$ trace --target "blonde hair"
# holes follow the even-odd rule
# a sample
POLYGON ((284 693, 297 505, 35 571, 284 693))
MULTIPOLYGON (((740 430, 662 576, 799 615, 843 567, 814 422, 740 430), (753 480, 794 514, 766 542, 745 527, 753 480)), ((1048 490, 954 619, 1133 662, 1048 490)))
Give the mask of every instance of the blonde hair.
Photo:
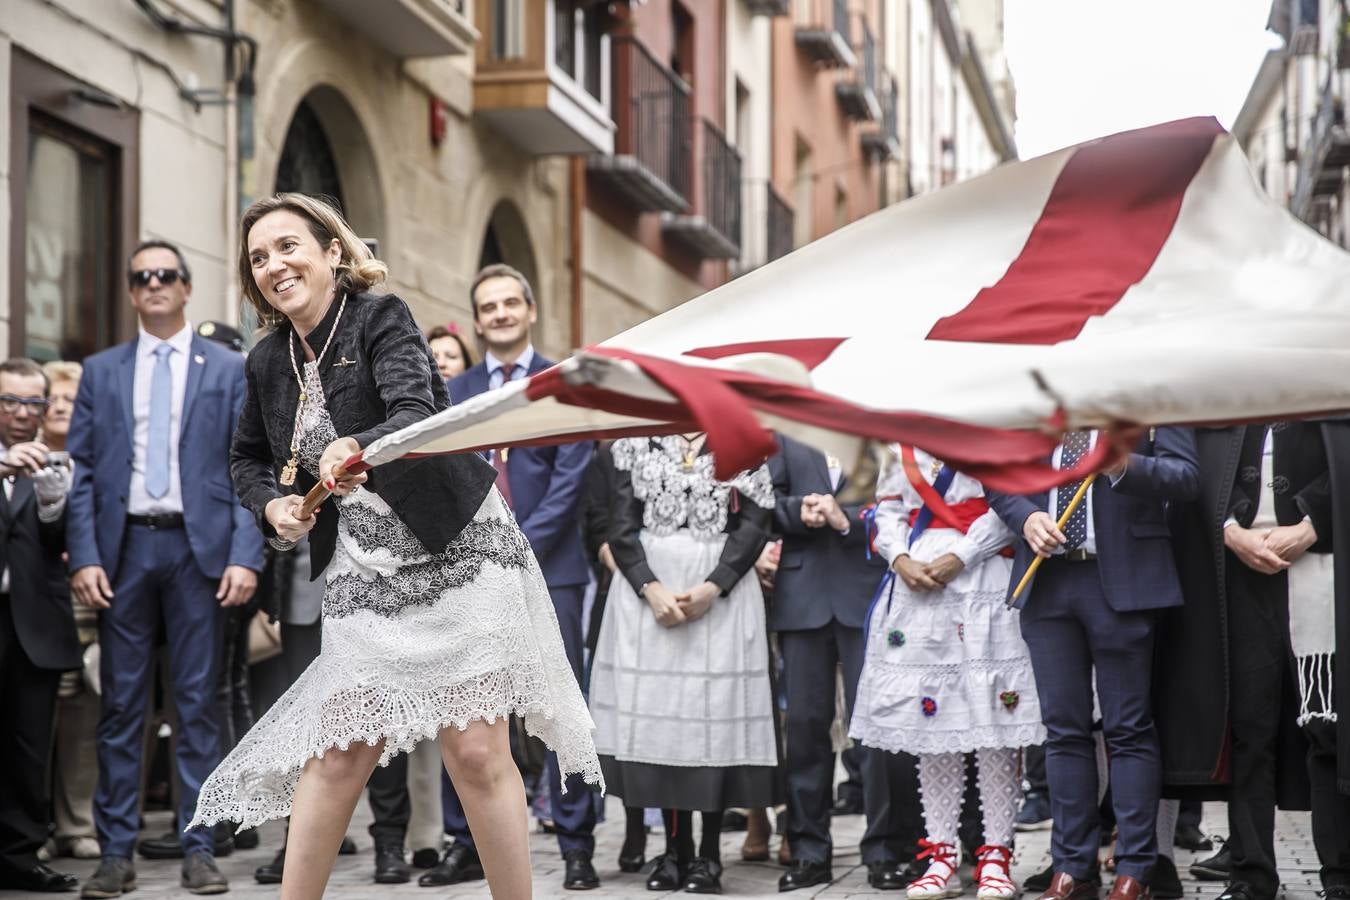
POLYGON ((240 225, 239 275, 245 299, 253 307, 262 325, 275 325, 285 318, 268 303, 255 283, 248 247, 248 235, 254 225, 265 216, 279 210, 290 211, 306 221, 313 236, 321 248, 327 248, 334 239, 339 242, 341 257, 336 269, 335 289, 340 293, 354 293, 364 291, 384 281, 388 274, 388 267, 374 256, 334 206, 323 200, 296 192, 286 192, 256 201, 244 213, 240 225))
POLYGON ((43 364, 42 369, 50 383, 67 381, 78 383, 82 375, 82 365, 76 362, 56 360, 43 364))

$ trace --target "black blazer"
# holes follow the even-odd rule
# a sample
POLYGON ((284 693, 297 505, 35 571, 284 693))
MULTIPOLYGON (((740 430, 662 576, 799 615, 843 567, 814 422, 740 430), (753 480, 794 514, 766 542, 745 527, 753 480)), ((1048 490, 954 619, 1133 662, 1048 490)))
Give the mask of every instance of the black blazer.
MULTIPOLYGON (((406 304, 398 296, 358 293, 349 297, 331 347, 319 368, 328 411, 339 435, 353 438, 364 449, 377 439, 447 408, 450 400, 429 349, 406 304)), ((276 534, 264 516, 265 505, 282 494, 277 478, 288 457, 299 393, 286 342, 293 339, 293 327, 285 322, 259 342, 247 358, 247 392, 231 451, 231 473, 242 504, 254 513, 265 535, 276 534)), ((397 460, 372 469, 365 487, 380 495, 429 553, 442 553, 476 514, 495 481, 495 469, 475 453, 397 460)), ((316 577, 330 561, 336 544, 337 504, 324 503, 311 536, 311 577, 316 577)), ((341 305, 337 301, 305 340, 316 352, 326 344, 341 305)), ((317 482, 301 467, 292 490, 303 495, 317 482)), ((303 358, 297 345, 297 364, 303 358)))
POLYGON ((6 503, 0 494, 0 566, 9 568, 10 606, 18 639, 24 651, 35 666, 42 669, 62 671, 76 669, 82 665, 82 653, 75 626, 65 566, 61 558, 64 547, 64 515, 51 523, 41 523, 37 514, 37 501, 31 481, 26 476, 15 479, 12 498, 6 503))
POLYGON ((867 559, 867 530, 861 518, 862 504, 840 505, 852 526, 845 537, 830 527, 810 528, 802 523, 800 515, 803 496, 813 493, 836 494, 847 486, 847 477, 841 478, 838 491, 831 488, 826 456, 822 452, 783 435, 777 436, 781 451, 767 460, 776 495, 775 525, 784 538, 768 627, 776 631, 805 630, 823 627, 836 618, 843 625, 862 628, 871 599, 886 571, 886 562, 878 553, 867 559))

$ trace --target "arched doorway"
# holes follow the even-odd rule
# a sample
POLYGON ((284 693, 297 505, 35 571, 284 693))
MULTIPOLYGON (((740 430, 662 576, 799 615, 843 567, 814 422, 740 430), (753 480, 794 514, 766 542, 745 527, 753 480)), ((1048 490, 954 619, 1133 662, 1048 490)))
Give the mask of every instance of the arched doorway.
POLYGON ((502 200, 497 204, 489 218, 480 250, 479 267, 503 262, 519 271, 530 281, 537 303, 543 292, 542 287, 538 282, 534 251, 524 219, 515 205, 510 200, 502 200))
POLYGON ((331 198, 361 237, 383 244, 384 236, 383 199, 373 152, 355 111, 341 92, 330 86, 322 85, 311 90, 299 102, 288 126, 277 168, 274 188, 277 192, 294 191, 331 198))

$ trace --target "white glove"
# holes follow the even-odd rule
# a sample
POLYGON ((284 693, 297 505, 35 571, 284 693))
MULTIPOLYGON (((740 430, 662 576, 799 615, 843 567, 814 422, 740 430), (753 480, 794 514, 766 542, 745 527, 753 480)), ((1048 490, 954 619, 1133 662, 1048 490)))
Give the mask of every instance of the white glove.
POLYGON ((48 506, 56 504, 64 499, 71 485, 72 479, 72 472, 67 466, 46 466, 30 476, 37 497, 41 505, 48 506))

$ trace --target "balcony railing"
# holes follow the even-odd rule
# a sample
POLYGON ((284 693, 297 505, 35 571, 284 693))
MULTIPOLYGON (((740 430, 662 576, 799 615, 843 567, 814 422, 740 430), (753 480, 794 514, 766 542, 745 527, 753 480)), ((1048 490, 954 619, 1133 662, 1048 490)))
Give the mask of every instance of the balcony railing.
POLYGON ((1339 73, 1334 70, 1329 73, 1319 104, 1306 150, 1299 158, 1294 195, 1290 205, 1291 211, 1306 222, 1310 219, 1314 198, 1336 193, 1342 185, 1345 167, 1350 164, 1350 133, 1346 129, 1344 105, 1336 89, 1339 73))
POLYGON ((778 16, 787 15, 790 11, 791 0, 745 0, 751 15, 778 16))
POLYGON ((712 259, 736 259, 740 254, 742 234, 741 157, 720 129, 709 120, 703 119, 699 130, 700 144, 700 202, 691 215, 664 215, 662 221, 663 230, 671 237, 702 257, 712 259))
POLYGON ((877 95, 877 71, 876 44, 870 28, 864 21, 862 25, 862 68, 836 83, 836 93, 846 115, 853 119, 861 121, 877 121, 882 114, 877 95))
POLYGON ((799 5, 796 20, 795 43, 816 62, 827 67, 839 68, 856 66, 857 62, 856 56, 850 44, 848 0, 797 0, 799 5))
POLYGON ((878 90, 881 112, 879 128, 866 131, 862 134, 863 151, 872 159, 893 159, 898 158, 900 148, 898 126, 898 82, 893 76, 886 72, 882 80, 882 87, 878 90))
POLYGON ((590 157, 588 169, 622 193, 638 210, 680 212, 688 210, 691 194, 690 87, 677 75, 663 65, 634 37, 622 37, 612 40, 613 79, 612 106, 616 130, 614 155, 590 157))
POLYGON ((794 211, 778 193, 771 184, 767 184, 767 262, 771 262, 791 252, 794 244, 794 211))

